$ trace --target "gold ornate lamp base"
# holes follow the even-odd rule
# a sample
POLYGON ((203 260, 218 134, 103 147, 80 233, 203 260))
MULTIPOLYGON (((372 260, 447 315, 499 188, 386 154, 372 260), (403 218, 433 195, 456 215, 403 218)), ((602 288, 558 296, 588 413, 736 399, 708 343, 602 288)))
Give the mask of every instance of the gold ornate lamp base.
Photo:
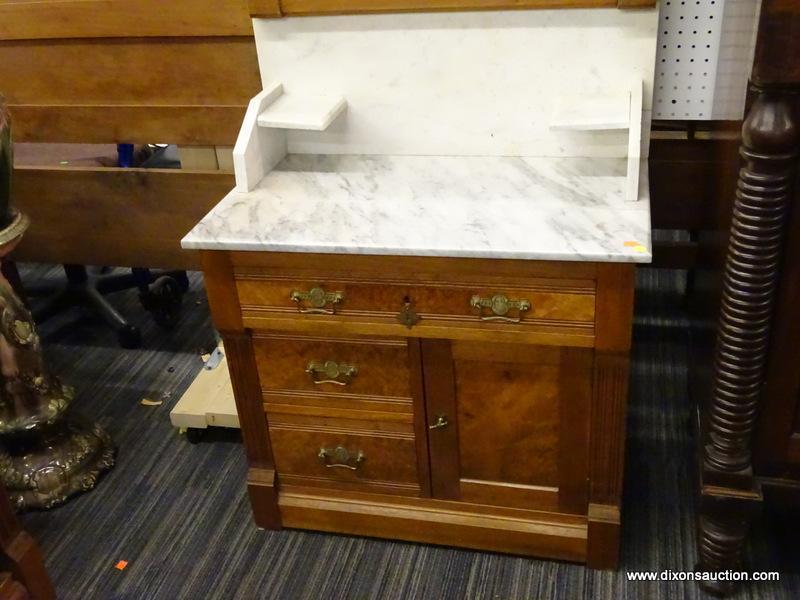
POLYGON ((112 441, 106 431, 96 424, 86 424, 72 416, 66 416, 52 426, 50 431, 41 431, 27 440, 19 440, 0 451, 0 472, 12 502, 17 509, 38 508, 47 509, 64 502, 72 495, 92 489, 96 484, 99 476, 113 466, 115 453, 112 441))
MULTIPOLYGON (((65 501, 74 494, 92 489, 101 474, 113 466, 115 451, 110 436, 98 425, 84 423, 81 419, 66 413, 73 396, 72 389, 64 385, 44 368, 38 334, 31 315, 4 277, 0 273, 0 477, 16 509, 49 508, 65 501)), ((27 217, 17 212, 11 223, 0 232, 0 262, 17 244, 28 225, 27 217)))

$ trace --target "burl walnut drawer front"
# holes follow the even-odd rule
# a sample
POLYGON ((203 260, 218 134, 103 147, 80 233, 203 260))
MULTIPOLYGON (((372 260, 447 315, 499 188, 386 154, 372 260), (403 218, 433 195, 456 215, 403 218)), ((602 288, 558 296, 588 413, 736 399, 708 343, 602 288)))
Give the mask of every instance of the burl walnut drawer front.
POLYGON ((251 270, 237 272, 236 283, 245 325, 253 327, 331 333, 337 332, 480 339, 490 336, 512 336, 521 341, 591 346, 593 341, 595 312, 595 290, 593 281, 566 281, 539 279, 535 281, 488 284, 484 282, 433 282, 371 281, 352 278, 331 278, 324 281, 265 275, 251 270))
POLYGON ((377 396, 410 400, 410 387, 407 343, 405 339, 335 338, 295 335, 268 334, 256 332, 253 337, 256 356, 262 387, 266 390, 291 390, 338 395, 377 396))
POLYGON ((420 495, 414 434, 409 432, 370 432, 323 426, 293 427, 271 423, 269 429, 276 467, 282 484, 317 487, 325 487, 416 496, 420 495))
POLYGON ((329 338, 270 332, 253 332, 253 345, 265 409, 270 417, 270 421, 292 419, 296 422, 323 422, 331 418, 344 420, 354 427, 365 427, 383 430, 397 430, 413 423, 413 406, 408 341, 400 338, 329 338))
POLYGON ((416 496, 421 492, 418 471, 419 456, 415 431, 414 401, 412 397, 412 368, 408 340, 403 338, 341 337, 323 337, 274 332, 254 331, 252 337, 253 346, 275 463, 282 484, 317 488, 321 487, 416 496))

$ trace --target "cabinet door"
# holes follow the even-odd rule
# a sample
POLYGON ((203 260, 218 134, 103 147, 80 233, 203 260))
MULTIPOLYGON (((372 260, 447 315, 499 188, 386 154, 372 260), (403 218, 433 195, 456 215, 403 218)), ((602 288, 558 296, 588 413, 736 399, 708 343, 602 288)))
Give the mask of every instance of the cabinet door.
POLYGON ((436 497, 493 505, 585 514, 587 505, 589 420, 593 357, 591 349, 441 340, 422 340, 428 438, 431 457, 432 494, 436 497))

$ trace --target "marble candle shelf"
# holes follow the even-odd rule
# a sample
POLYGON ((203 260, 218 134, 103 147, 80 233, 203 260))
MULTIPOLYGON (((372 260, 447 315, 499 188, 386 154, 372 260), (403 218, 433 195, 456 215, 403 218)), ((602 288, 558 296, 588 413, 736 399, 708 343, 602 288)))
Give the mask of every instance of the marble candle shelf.
POLYGON ((262 127, 282 129, 293 129, 317 131, 324 131, 346 109, 346 102, 344 98, 324 95, 308 96, 297 94, 285 93, 282 84, 272 84, 269 89, 274 90, 267 96, 273 99, 258 116, 257 121, 258 126, 262 127))
POLYGON ((632 83, 629 91, 610 97, 589 98, 579 103, 558 103, 550 128, 557 130, 575 131, 628 130, 628 164, 625 196, 628 201, 635 201, 639 199, 639 162, 641 157, 643 94, 641 81, 632 83))

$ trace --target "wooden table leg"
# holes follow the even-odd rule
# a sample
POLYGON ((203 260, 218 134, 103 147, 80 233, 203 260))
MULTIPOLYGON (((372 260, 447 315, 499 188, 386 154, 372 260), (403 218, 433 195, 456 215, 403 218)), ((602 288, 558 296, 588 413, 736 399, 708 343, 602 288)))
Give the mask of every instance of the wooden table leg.
POLYGON ((36 542, 21 526, 14 511, 5 488, 0 485, 0 546, 4 567, 10 570, 15 580, 23 584, 33 600, 52 600, 56 598, 55 591, 46 570, 41 552, 36 542))

